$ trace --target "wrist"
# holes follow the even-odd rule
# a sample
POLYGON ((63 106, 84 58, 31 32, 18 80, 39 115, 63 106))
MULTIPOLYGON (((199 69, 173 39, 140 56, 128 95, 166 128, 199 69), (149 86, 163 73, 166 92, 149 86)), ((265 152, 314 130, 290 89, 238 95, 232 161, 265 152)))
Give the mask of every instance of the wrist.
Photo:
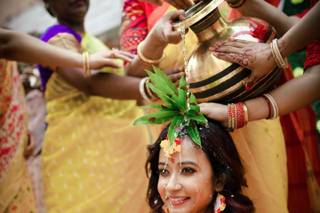
POLYGON ((282 38, 281 37, 278 41, 278 45, 279 49, 280 52, 283 57, 287 57, 290 53, 287 52, 287 42, 282 38))
POLYGON ((162 49, 162 50, 167 46, 168 42, 164 41, 156 30, 152 30, 148 36, 147 36, 145 40, 146 44, 148 44, 148 46, 152 46, 153 47, 162 49))

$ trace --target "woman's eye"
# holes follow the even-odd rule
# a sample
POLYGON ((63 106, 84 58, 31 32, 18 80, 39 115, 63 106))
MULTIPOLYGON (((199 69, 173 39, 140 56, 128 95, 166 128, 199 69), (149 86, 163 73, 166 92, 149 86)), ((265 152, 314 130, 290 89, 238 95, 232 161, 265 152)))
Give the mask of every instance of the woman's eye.
POLYGON ((159 169, 159 175, 162 176, 168 176, 169 175, 169 171, 166 169, 159 169))
POLYGON ((184 174, 188 174, 186 175, 191 174, 195 173, 195 169, 188 167, 184 168, 182 168, 181 173, 184 174))

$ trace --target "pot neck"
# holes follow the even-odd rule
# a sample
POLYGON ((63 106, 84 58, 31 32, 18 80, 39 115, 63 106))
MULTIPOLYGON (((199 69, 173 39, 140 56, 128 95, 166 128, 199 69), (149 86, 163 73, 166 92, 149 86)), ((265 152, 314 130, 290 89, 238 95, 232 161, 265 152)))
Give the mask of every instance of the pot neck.
POLYGON ((206 16, 202 19, 190 27, 193 32, 197 35, 199 42, 203 42, 204 41, 209 40, 218 35, 228 26, 227 22, 222 18, 218 9, 219 8, 216 8, 206 16))

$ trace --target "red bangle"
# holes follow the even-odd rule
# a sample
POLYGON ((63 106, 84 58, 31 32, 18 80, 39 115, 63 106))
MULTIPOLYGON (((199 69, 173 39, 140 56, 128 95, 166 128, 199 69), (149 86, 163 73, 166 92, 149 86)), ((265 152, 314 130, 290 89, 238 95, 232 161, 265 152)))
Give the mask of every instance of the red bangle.
POLYGON ((262 96, 266 103, 267 103, 268 109, 268 114, 267 119, 270 119, 271 117, 271 112, 272 112, 270 100, 266 97, 264 95, 262 96))
POLYGON ((243 103, 239 102, 240 103, 236 103, 237 119, 237 128, 240 128, 244 126, 244 114, 243 107, 243 103))

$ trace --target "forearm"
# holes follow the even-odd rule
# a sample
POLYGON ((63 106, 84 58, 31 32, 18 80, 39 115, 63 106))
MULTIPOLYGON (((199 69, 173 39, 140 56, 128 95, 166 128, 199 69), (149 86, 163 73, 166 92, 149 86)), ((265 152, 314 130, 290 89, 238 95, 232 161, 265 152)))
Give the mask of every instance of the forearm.
POLYGON ((0 29, 1 43, 0 57, 3 58, 31 63, 37 63, 41 64, 45 66, 53 66, 76 67, 82 67, 82 58, 80 54, 73 52, 61 49, 45 43, 37 39, 25 34, 14 32, 7 30, 0 29))
POLYGON ((139 92, 139 86, 140 78, 138 78, 127 76, 119 76, 114 74, 108 73, 100 73, 94 74, 88 77, 84 76, 82 70, 78 68, 59 68, 56 70, 60 76, 70 84, 80 90, 90 95, 95 95, 115 99, 125 100, 123 99, 129 100, 129 99, 141 101, 142 98, 139 92))
MULTIPOLYGON (((275 100, 279 108, 279 115, 284 115, 297 110, 307 105, 320 98, 320 65, 309 68, 307 73, 300 77, 295 79, 291 80, 278 88, 274 90, 270 93, 275 100)), ((251 100, 245 101, 248 108, 249 121, 263 119, 268 117, 268 106, 266 102, 263 98, 259 97, 251 100)))
POLYGON ((248 16, 255 17, 264 20, 273 26, 277 31, 280 36, 284 34, 287 31, 296 23, 295 19, 288 17, 287 15, 277 8, 271 5, 263 0, 246 0, 245 4, 239 8, 238 9, 243 15, 248 16))
POLYGON ((280 50, 283 55, 283 56, 287 56, 294 52, 299 50, 303 48, 310 42, 314 40, 319 40, 320 38, 320 29, 319 25, 320 17, 320 2, 318 2, 309 12, 304 18, 303 18, 293 27, 280 39, 279 40, 279 46, 280 50))
MULTIPOLYGON (((149 59, 156 60, 162 57, 164 50, 167 45, 167 44, 159 42, 154 36, 150 33, 143 42, 141 49, 141 54, 142 52, 143 56, 149 59)), ((156 64, 152 64, 144 62, 141 58, 137 55, 133 61, 129 64, 126 67, 127 74, 131 76, 137 76, 141 77, 146 75, 145 70, 151 69, 153 65, 154 66, 158 65, 156 64)))

